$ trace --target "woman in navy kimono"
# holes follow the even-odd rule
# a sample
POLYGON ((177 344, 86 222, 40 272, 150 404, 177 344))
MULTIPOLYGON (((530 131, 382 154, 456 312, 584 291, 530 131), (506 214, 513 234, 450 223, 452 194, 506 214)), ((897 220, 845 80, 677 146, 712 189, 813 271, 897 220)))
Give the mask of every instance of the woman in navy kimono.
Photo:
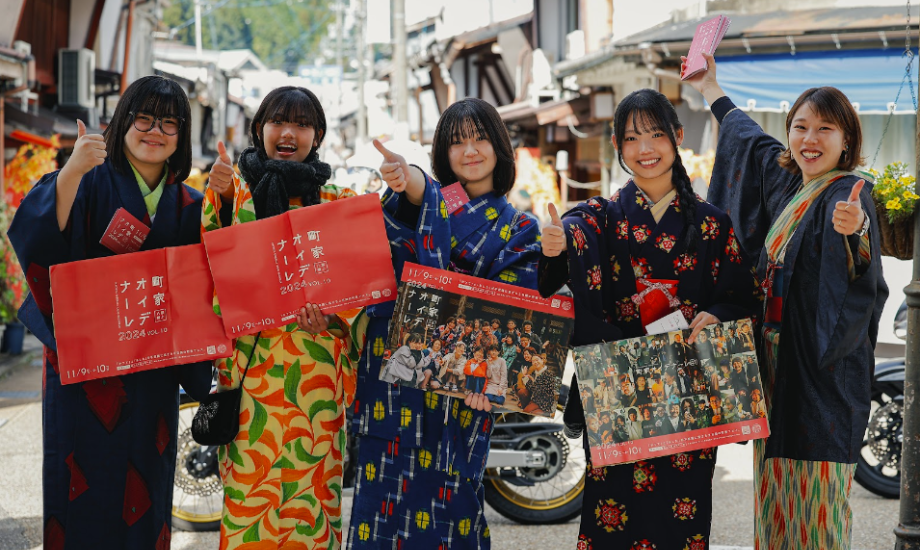
MULTIPOLYGON (((552 226, 544 227, 539 275, 539 291, 546 297, 568 282, 575 299, 574 346, 645 335, 644 326, 678 309, 690 324, 690 343, 706 325, 751 316, 760 309, 761 292, 726 214, 695 195, 677 151, 684 132, 673 107, 661 93, 644 88, 623 98, 615 112, 613 141, 622 167, 634 177, 609 200, 597 197, 575 207, 560 219, 551 205, 552 226)), ((712 448, 624 465, 589 469, 586 482, 578 548, 592 549, 617 548, 695 549, 708 547, 712 508, 711 486, 716 454, 712 448)), ((573 393, 568 401, 564 419, 570 433, 582 431, 585 421, 580 399, 573 393)))
POLYGON ((100 241, 115 213, 122 208, 151 228, 141 250, 199 243, 201 194, 181 183, 191 168, 190 108, 185 92, 175 82, 153 75, 136 80, 124 93, 103 136, 86 134, 82 121, 72 156, 61 170, 45 175, 24 199, 8 232, 32 291, 20 311, 20 317, 46 347, 43 383, 43 446, 44 548, 54 550, 96 548, 169 548, 180 384, 197 400, 210 391, 211 363, 159 369, 65 385, 61 383, 52 321, 53 307, 48 273, 51 265, 114 255, 100 241))
POLYGON ((713 202, 725 208, 739 227, 739 238, 746 252, 759 259, 757 268, 767 292, 761 366, 770 424, 770 438, 755 442, 755 532, 760 548, 818 548, 833 550, 850 548, 852 514, 849 505, 849 493, 870 412, 870 390, 879 318, 888 294, 882 271, 879 239, 870 188, 854 170, 862 162, 860 121, 846 95, 832 87, 810 88, 799 97, 786 117, 787 148, 736 107, 717 84, 715 59, 705 55, 710 69, 688 80, 707 99, 721 126, 710 190, 713 202), (789 487, 807 487, 807 491, 792 491, 789 487))
MULTIPOLYGON (((348 545, 353 549, 392 547, 416 548, 489 549, 490 541, 485 518, 482 478, 492 429, 489 401, 481 394, 467 396, 466 402, 379 381, 379 374, 393 302, 368 308, 367 346, 361 359, 356 393, 354 431, 360 438, 357 481, 348 545)), ((382 201, 397 281, 406 261, 535 289, 539 231, 536 219, 515 209, 506 198, 515 180, 514 156, 508 133, 493 106, 473 97, 453 104, 443 114, 436 129, 432 153, 435 176, 445 184, 460 183, 471 200, 452 213, 447 210, 440 183, 375 142, 385 157, 381 170, 389 188, 382 201)))

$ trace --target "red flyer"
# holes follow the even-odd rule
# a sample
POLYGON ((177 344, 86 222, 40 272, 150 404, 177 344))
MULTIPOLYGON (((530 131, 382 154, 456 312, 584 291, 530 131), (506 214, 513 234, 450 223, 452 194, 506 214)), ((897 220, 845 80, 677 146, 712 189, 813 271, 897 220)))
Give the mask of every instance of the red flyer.
POLYGON ((230 356, 232 350, 231 341, 225 336, 220 319, 212 312, 213 285, 209 275, 204 246, 190 245, 55 265, 50 270, 52 294, 54 298, 54 319, 61 379, 64 384, 230 356))
POLYGON ((99 243, 117 254, 139 251, 150 231, 149 227, 129 213, 125 208, 118 208, 99 243))
POLYGON ((221 310, 225 331, 231 338, 290 323, 306 302, 316 304, 327 314, 395 299, 396 283, 379 198, 375 193, 290 211, 286 214, 205 233, 204 240, 221 310))

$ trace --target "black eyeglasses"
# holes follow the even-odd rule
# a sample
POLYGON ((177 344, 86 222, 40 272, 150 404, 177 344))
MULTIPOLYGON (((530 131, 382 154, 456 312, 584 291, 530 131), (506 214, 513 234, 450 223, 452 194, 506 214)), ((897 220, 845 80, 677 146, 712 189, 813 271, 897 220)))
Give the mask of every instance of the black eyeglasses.
POLYGON ((185 119, 173 116, 161 117, 155 117, 153 114, 141 111, 136 113, 132 112, 128 113, 133 117, 133 126, 140 132, 148 132, 152 130, 155 125, 158 125, 161 132, 166 135, 171 136, 176 135, 185 119))

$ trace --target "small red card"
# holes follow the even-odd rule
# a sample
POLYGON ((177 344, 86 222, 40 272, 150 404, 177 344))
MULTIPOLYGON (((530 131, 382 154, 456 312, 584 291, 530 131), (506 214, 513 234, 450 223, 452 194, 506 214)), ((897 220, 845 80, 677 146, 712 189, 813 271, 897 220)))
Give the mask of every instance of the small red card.
POLYGON ((465 190, 461 184, 458 182, 441 188, 441 192, 445 202, 448 214, 452 214, 458 210, 470 200, 465 190))
POLYGON ((99 243, 117 254, 121 254, 139 251, 150 231, 149 227, 132 215, 124 208, 118 208, 99 243))

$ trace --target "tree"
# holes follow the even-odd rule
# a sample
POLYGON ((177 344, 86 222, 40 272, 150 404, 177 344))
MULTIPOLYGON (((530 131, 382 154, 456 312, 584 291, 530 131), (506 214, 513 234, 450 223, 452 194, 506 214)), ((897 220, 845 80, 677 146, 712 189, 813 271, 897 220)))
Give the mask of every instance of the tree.
MULTIPOLYGON (((221 50, 250 48, 268 67, 293 72, 297 66, 313 57, 329 23, 334 22, 335 16, 330 3, 319 0, 202 0, 202 47, 209 49, 221 50)), ((174 0, 164 11, 162 24, 169 29, 177 29, 175 36, 181 43, 195 45, 194 0, 174 0)))

